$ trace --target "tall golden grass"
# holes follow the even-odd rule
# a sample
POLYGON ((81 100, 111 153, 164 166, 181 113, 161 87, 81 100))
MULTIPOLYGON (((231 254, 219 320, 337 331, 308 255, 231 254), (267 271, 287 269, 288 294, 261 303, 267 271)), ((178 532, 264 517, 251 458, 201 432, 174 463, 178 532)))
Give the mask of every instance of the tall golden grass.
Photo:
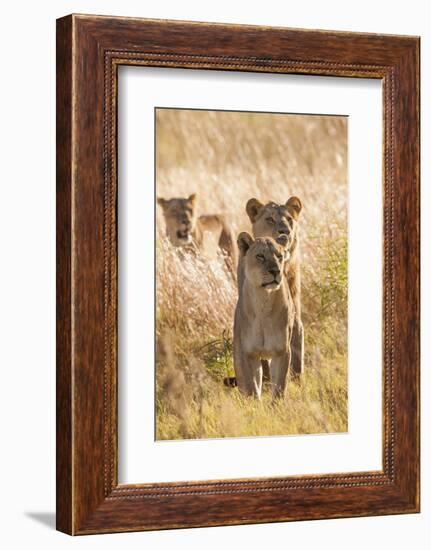
POLYGON ((245 398, 237 390, 223 386, 223 377, 233 375, 232 352, 233 315, 237 298, 237 290, 221 256, 183 255, 165 237, 162 211, 157 211, 156 274, 156 439, 198 438, 340 432, 347 431, 347 123, 344 117, 158 109, 156 129, 156 195, 168 198, 197 194, 198 211, 202 214, 223 213, 230 221, 235 231, 251 230, 244 206, 250 197, 283 202, 295 193, 304 202, 301 218, 302 297, 305 338, 305 374, 300 385, 290 382, 285 399, 274 404, 266 393, 261 402, 245 398))

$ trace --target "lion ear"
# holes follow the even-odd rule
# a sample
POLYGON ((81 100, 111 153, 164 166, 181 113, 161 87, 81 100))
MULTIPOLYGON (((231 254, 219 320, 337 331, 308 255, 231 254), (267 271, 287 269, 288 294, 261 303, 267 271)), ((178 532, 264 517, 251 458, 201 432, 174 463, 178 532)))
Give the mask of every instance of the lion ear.
POLYGON ((196 201, 196 194, 194 193, 192 194, 188 197, 188 201, 192 203, 193 207, 196 201))
POLYGON ((157 204, 159 205, 163 208, 165 208, 168 202, 166 199, 159 197, 157 197, 157 204))
POLYGON ((264 206, 260 201, 255 198, 250 198, 252 199, 249 199, 246 205, 246 211, 249 217, 251 222, 254 223, 262 207, 264 206))
POLYGON ((302 209, 302 205, 301 200, 297 197, 292 195, 286 203, 286 206, 291 214, 294 218, 294 219, 298 219, 300 213, 302 209))
POLYGON ((250 234, 246 232, 241 232, 238 237, 237 241, 239 250, 240 250, 242 256, 245 256, 247 252, 250 247, 254 242, 254 241, 250 234))

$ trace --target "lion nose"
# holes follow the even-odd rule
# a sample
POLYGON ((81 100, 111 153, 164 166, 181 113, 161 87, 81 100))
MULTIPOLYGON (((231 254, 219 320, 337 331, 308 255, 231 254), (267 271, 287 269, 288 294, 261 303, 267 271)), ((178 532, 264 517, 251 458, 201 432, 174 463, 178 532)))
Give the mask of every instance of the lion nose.
POLYGON ((284 247, 287 245, 288 240, 288 236, 285 234, 281 234, 276 238, 276 242, 284 247))
POLYGON ((288 235, 289 231, 290 230, 286 227, 281 227, 278 232, 281 235, 288 235))
POLYGON ((280 274, 280 270, 277 268, 273 268, 269 270, 270 273, 275 277, 276 277, 280 274))

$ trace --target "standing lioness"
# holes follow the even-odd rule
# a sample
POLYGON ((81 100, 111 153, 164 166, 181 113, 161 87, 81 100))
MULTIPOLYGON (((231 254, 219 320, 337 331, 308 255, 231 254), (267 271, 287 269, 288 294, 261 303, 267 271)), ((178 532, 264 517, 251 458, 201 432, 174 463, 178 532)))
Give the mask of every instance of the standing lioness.
MULTIPOLYGON (((294 322, 291 347, 292 353, 292 375, 297 378, 304 372, 304 342, 303 327, 301 317, 301 291, 298 222, 302 207, 299 197, 293 196, 284 204, 269 202, 264 204, 255 198, 250 199, 246 206, 246 211, 252 224, 252 228, 254 237, 271 237, 276 240, 280 235, 286 236, 286 247, 290 253, 290 258, 284 268, 291 295, 294 303, 294 322)), ((241 279, 241 266, 238 270, 238 278, 241 279)))
POLYGON ((166 235, 174 246, 190 248, 205 249, 206 240, 204 236, 209 235, 217 243, 219 248, 225 253, 229 269, 234 273, 236 264, 236 253, 232 231, 225 219, 222 215, 205 215, 197 216, 196 211, 196 195, 192 194, 187 198, 178 198, 166 199, 158 197, 157 202, 162 208, 164 216, 166 229, 166 235))
POLYGON ((259 238, 255 240, 246 232, 239 234, 238 243, 243 269, 243 279, 238 291, 239 295, 234 319, 234 366, 237 385, 244 394, 260 398, 262 389, 262 359, 270 360, 270 380, 273 397, 280 397, 284 395, 286 380, 291 358, 291 338, 294 319, 294 308, 284 268, 289 253, 285 247, 287 239, 286 235, 280 236, 277 242, 271 238, 259 238))

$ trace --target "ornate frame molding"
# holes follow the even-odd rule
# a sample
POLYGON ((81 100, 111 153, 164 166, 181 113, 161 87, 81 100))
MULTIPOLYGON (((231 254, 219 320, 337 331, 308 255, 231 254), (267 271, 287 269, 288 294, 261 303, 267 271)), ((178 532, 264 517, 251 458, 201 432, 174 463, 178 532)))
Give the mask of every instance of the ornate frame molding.
POLYGON ((57 143, 58 237, 58 266, 57 503, 58 529, 72 534, 331 517, 411 512, 419 511, 418 369, 419 365, 419 255, 419 116, 418 111, 419 43, 417 38, 345 33, 81 16, 71 16, 58 20, 58 139, 57 143), (119 485, 117 474, 117 248, 116 229, 117 163, 117 66, 132 65, 324 75, 382 79, 383 85, 384 119, 384 192, 383 340, 383 471, 342 474, 136 485, 119 485), (209 48, 206 54, 202 42, 216 43, 221 36, 230 38, 230 46, 209 48), (228 497, 237 503, 234 511, 222 512, 228 497), (397 313, 401 306, 408 317, 404 322, 397 313), (277 57, 268 56, 268 51, 277 51, 277 57), (400 231, 400 221, 409 233, 400 231), (305 500, 310 503, 305 508, 299 504, 305 500), (204 501, 206 510, 197 511, 204 501))

